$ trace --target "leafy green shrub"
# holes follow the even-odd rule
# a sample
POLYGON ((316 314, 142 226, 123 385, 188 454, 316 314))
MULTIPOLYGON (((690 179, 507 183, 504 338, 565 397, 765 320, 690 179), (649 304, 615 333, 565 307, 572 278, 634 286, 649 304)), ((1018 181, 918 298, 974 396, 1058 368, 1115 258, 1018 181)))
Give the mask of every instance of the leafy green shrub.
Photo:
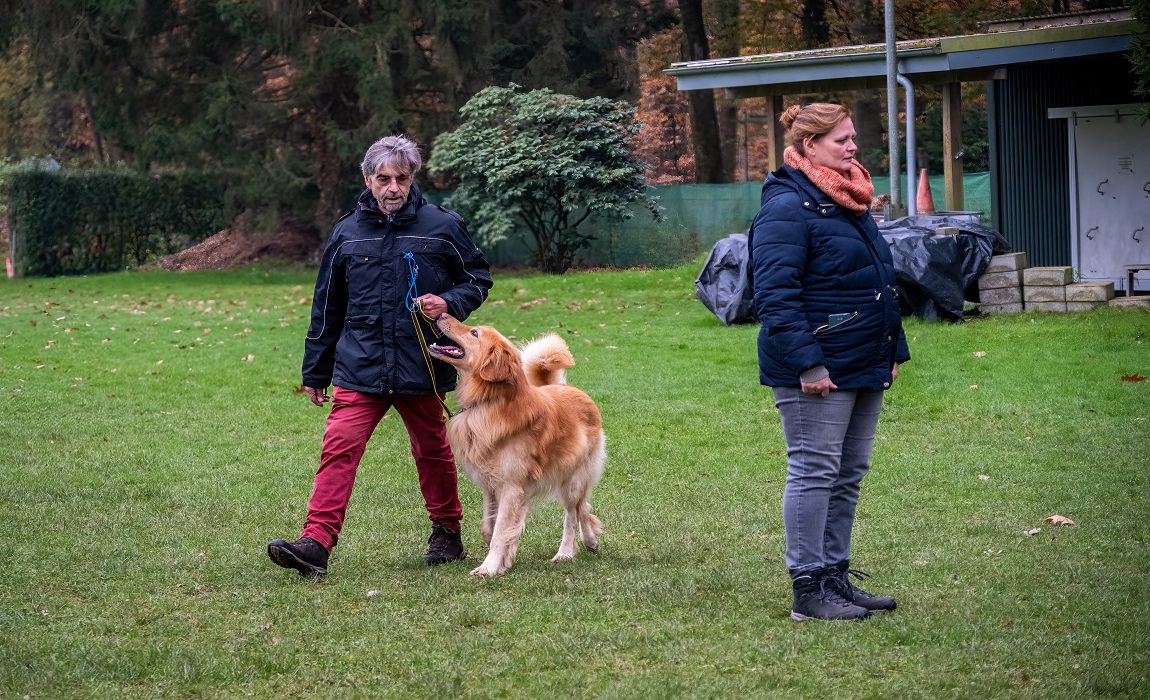
POLYGON ((153 258, 181 250, 217 232, 227 221, 220 190, 207 175, 195 173, 149 175, 132 172, 101 170, 64 174, 33 170, 19 170, 10 176, 8 212, 11 232, 16 242, 16 267, 22 276, 49 276, 108 272, 141 265, 153 258))
POLYGON ((518 230, 526 229, 534 238, 535 264, 541 272, 561 273, 571 267, 578 251, 594 239, 577 227, 592 214, 620 221, 632 217, 631 203, 640 202, 660 221, 660 210, 642 175, 646 166, 634 155, 632 144, 640 125, 630 104, 599 97, 583 99, 543 89, 520 93, 515 83, 507 87, 488 87, 477 94, 460 110, 466 121, 457 130, 438 137, 428 169, 455 174, 460 182, 447 204, 475 222, 477 242, 489 248, 518 230))

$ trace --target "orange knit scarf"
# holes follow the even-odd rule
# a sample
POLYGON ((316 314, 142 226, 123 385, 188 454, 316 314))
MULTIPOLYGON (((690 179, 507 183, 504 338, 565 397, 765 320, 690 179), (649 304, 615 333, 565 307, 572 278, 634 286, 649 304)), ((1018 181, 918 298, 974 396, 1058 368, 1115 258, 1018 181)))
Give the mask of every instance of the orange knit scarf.
POLYGON ((853 161, 849 179, 831 168, 813 164, 809 159, 798 153, 794 147, 788 146, 784 152, 784 163, 803 172, 819 190, 831 197, 838 204, 859 214, 868 210, 874 192, 874 187, 869 173, 857 160, 853 161))

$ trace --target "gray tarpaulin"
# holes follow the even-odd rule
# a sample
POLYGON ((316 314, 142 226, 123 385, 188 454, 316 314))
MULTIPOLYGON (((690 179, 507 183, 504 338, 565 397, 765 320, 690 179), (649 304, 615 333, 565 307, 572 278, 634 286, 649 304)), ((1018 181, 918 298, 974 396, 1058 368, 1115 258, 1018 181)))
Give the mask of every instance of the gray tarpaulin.
MULTIPOLYGON (((977 300, 977 279, 987 268, 992 256, 1011 252, 1010 246, 1002 235, 993 229, 974 223, 966 217, 918 215, 881 223, 877 226, 891 249, 904 311, 931 320, 958 321, 962 319, 965 299, 977 300), (936 230, 943 227, 957 229, 957 233, 939 234, 936 230)), ((724 325, 757 322, 753 309, 753 297, 746 233, 739 233, 721 239, 713 246, 696 281, 696 296, 724 325)))
POLYGON ((748 238, 746 232, 731 235, 717 241, 711 250, 696 281, 696 297, 725 325, 740 323, 758 322, 753 310, 753 292, 749 267, 748 238))

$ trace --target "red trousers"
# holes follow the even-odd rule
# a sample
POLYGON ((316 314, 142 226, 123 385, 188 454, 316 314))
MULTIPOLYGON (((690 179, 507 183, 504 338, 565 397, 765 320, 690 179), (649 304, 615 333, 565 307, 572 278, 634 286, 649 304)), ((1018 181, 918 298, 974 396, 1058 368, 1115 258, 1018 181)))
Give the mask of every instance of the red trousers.
POLYGON ((369 439, 382 418, 392 406, 396 408, 408 432, 421 490, 430 519, 454 530, 460 530, 462 507, 458 497, 458 480, 454 457, 446 440, 446 421, 437 395, 379 395, 362 393, 340 387, 334 387, 332 408, 327 420, 321 458, 308 508, 308 513, 301 536, 314 539, 330 551, 336 544, 344 521, 357 470, 369 439))

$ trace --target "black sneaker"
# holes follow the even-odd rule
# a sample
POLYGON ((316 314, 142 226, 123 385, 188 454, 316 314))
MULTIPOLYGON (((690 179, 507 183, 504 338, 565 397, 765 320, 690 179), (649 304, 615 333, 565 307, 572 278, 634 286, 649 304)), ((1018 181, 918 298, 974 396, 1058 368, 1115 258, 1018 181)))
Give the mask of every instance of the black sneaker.
POLYGON ((853 576, 860 581, 870 576, 864 572, 849 568, 849 560, 830 568, 834 569, 835 586, 840 595, 848 601, 873 612, 888 612, 896 609, 896 602, 890 597, 873 595, 857 587, 851 582, 850 577, 853 576))
POLYGON ((844 621, 865 619, 871 615, 870 611, 865 608, 847 601, 837 590, 836 579, 837 570, 829 567, 799 575, 793 579, 794 601, 791 617, 796 621, 815 620, 839 620, 844 621))
POLYGON ((281 539, 277 539, 270 542, 267 548, 268 554, 272 561, 281 567, 295 569, 303 576, 323 576, 327 574, 327 567, 329 556, 328 550, 312 538, 303 537, 293 542, 287 542, 281 539))
POLYGON ((422 555, 429 566, 437 566, 443 564, 466 559, 466 554, 462 544, 460 531, 450 529, 439 523, 433 523, 431 534, 428 541, 428 550, 422 555))

